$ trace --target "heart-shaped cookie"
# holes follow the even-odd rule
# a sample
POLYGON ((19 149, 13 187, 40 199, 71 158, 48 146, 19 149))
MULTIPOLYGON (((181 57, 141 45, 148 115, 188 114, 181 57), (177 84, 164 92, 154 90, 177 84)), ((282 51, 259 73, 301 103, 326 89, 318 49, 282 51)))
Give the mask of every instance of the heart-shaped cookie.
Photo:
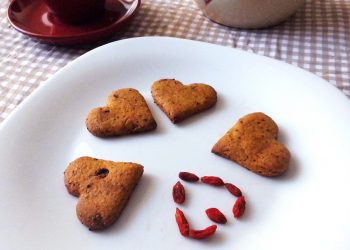
POLYGON ((102 137, 117 136, 154 130, 157 126, 157 125, 147 104, 144 98, 137 90, 130 88, 116 90, 108 97, 107 106, 103 107, 95 108, 91 110, 87 117, 86 122, 87 129, 95 136, 102 137))
POLYGON ((64 183, 69 193, 80 198, 76 208, 77 215, 80 221, 91 230, 99 230, 104 229, 110 226, 117 220, 143 173, 143 166, 135 163, 115 162, 97 159, 89 157, 81 157, 70 163, 64 173, 64 183))
POLYGON ((184 85, 180 82, 174 79, 163 79, 155 82, 152 86, 152 94, 154 101, 160 108, 169 118, 174 124, 181 121, 192 115, 208 109, 213 106, 214 106, 217 100, 217 95, 215 89, 208 85, 196 83, 188 85, 184 85))
POLYGON ((216 143, 212 149, 212 152, 233 161, 258 174, 265 176, 277 176, 287 171, 291 156, 289 151, 284 145, 277 141, 278 131, 278 127, 274 121, 268 116, 263 113, 258 112, 249 114, 243 117, 216 143))

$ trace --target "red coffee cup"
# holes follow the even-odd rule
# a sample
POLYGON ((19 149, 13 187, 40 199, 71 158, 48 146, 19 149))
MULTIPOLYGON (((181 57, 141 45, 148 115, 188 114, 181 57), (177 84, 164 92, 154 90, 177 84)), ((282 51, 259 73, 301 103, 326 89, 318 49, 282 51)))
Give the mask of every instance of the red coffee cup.
POLYGON ((74 24, 86 22, 97 18, 102 15, 105 10, 105 4, 106 0, 43 0, 48 6, 52 13, 57 17, 64 22, 74 24))

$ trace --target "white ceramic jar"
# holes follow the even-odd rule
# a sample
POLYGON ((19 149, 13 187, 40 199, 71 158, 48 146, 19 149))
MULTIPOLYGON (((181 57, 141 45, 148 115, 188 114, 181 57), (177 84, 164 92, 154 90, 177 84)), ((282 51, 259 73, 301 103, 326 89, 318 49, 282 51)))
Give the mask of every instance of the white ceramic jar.
POLYGON ((194 0, 206 16, 215 22, 228 26, 240 28, 262 28, 275 25, 285 20, 296 12, 305 2, 305 0, 194 0))

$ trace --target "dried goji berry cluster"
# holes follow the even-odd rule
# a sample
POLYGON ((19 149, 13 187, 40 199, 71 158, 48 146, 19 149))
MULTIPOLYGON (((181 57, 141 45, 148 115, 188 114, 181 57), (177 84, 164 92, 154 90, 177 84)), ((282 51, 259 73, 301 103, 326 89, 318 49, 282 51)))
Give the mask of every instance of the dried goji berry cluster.
MULTIPOLYGON (((230 193, 238 198, 235 202, 232 209, 233 214, 235 218, 239 218, 244 214, 245 208, 245 199, 240 189, 231 183, 225 183, 221 178, 214 176, 204 176, 200 178, 196 175, 192 173, 186 172, 179 172, 179 178, 184 181, 189 182, 196 182, 200 180, 203 183, 219 187, 224 186, 230 193)), ((202 230, 195 230, 191 229, 189 224, 183 212, 178 208, 176 208, 175 218, 180 231, 181 235, 195 239, 201 239, 206 238, 212 235, 216 232, 217 225, 212 225, 202 230)), ((185 188, 179 180, 173 187, 173 199, 175 203, 180 204, 184 203, 186 196, 185 188)), ((208 217, 208 218, 217 223, 221 224, 225 224, 227 220, 225 216, 219 209, 215 208, 209 208, 205 211, 208 217)))

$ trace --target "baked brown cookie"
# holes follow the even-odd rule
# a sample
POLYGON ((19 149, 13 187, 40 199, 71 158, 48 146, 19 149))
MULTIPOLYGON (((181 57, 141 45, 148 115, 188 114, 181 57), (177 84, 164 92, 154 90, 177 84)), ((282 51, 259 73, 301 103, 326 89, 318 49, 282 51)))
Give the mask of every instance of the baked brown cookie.
POLYGON ((112 225, 117 220, 143 173, 143 166, 135 163, 117 162, 96 159, 89 157, 80 157, 69 164, 64 173, 64 183, 69 193, 80 198, 76 207, 77 215, 80 221, 91 230, 102 230, 112 225))
POLYGON ((87 117, 86 122, 87 129, 94 135, 100 137, 104 137, 117 136, 142 132, 153 130, 157 127, 157 125, 147 104, 144 98, 137 90, 130 88, 116 90, 108 97, 107 106, 95 108, 91 110, 87 117))
POLYGON ((263 113, 258 112, 249 114, 240 119, 212 148, 212 152, 233 161, 258 174, 265 176, 277 176, 287 171, 291 157, 290 153, 284 145, 277 141, 278 131, 278 127, 274 121, 268 116, 263 113))
POLYGON ((188 117, 200 112, 206 110, 215 105, 217 101, 217 94, 215 90, 210 85, 196 83, 188 85, 184 85, 180 82, 174 79, 162 79, 154 83, 151 90, 154 101, 160 108, 169 118, 173 123, 177 123, 187 118, 188 117))

